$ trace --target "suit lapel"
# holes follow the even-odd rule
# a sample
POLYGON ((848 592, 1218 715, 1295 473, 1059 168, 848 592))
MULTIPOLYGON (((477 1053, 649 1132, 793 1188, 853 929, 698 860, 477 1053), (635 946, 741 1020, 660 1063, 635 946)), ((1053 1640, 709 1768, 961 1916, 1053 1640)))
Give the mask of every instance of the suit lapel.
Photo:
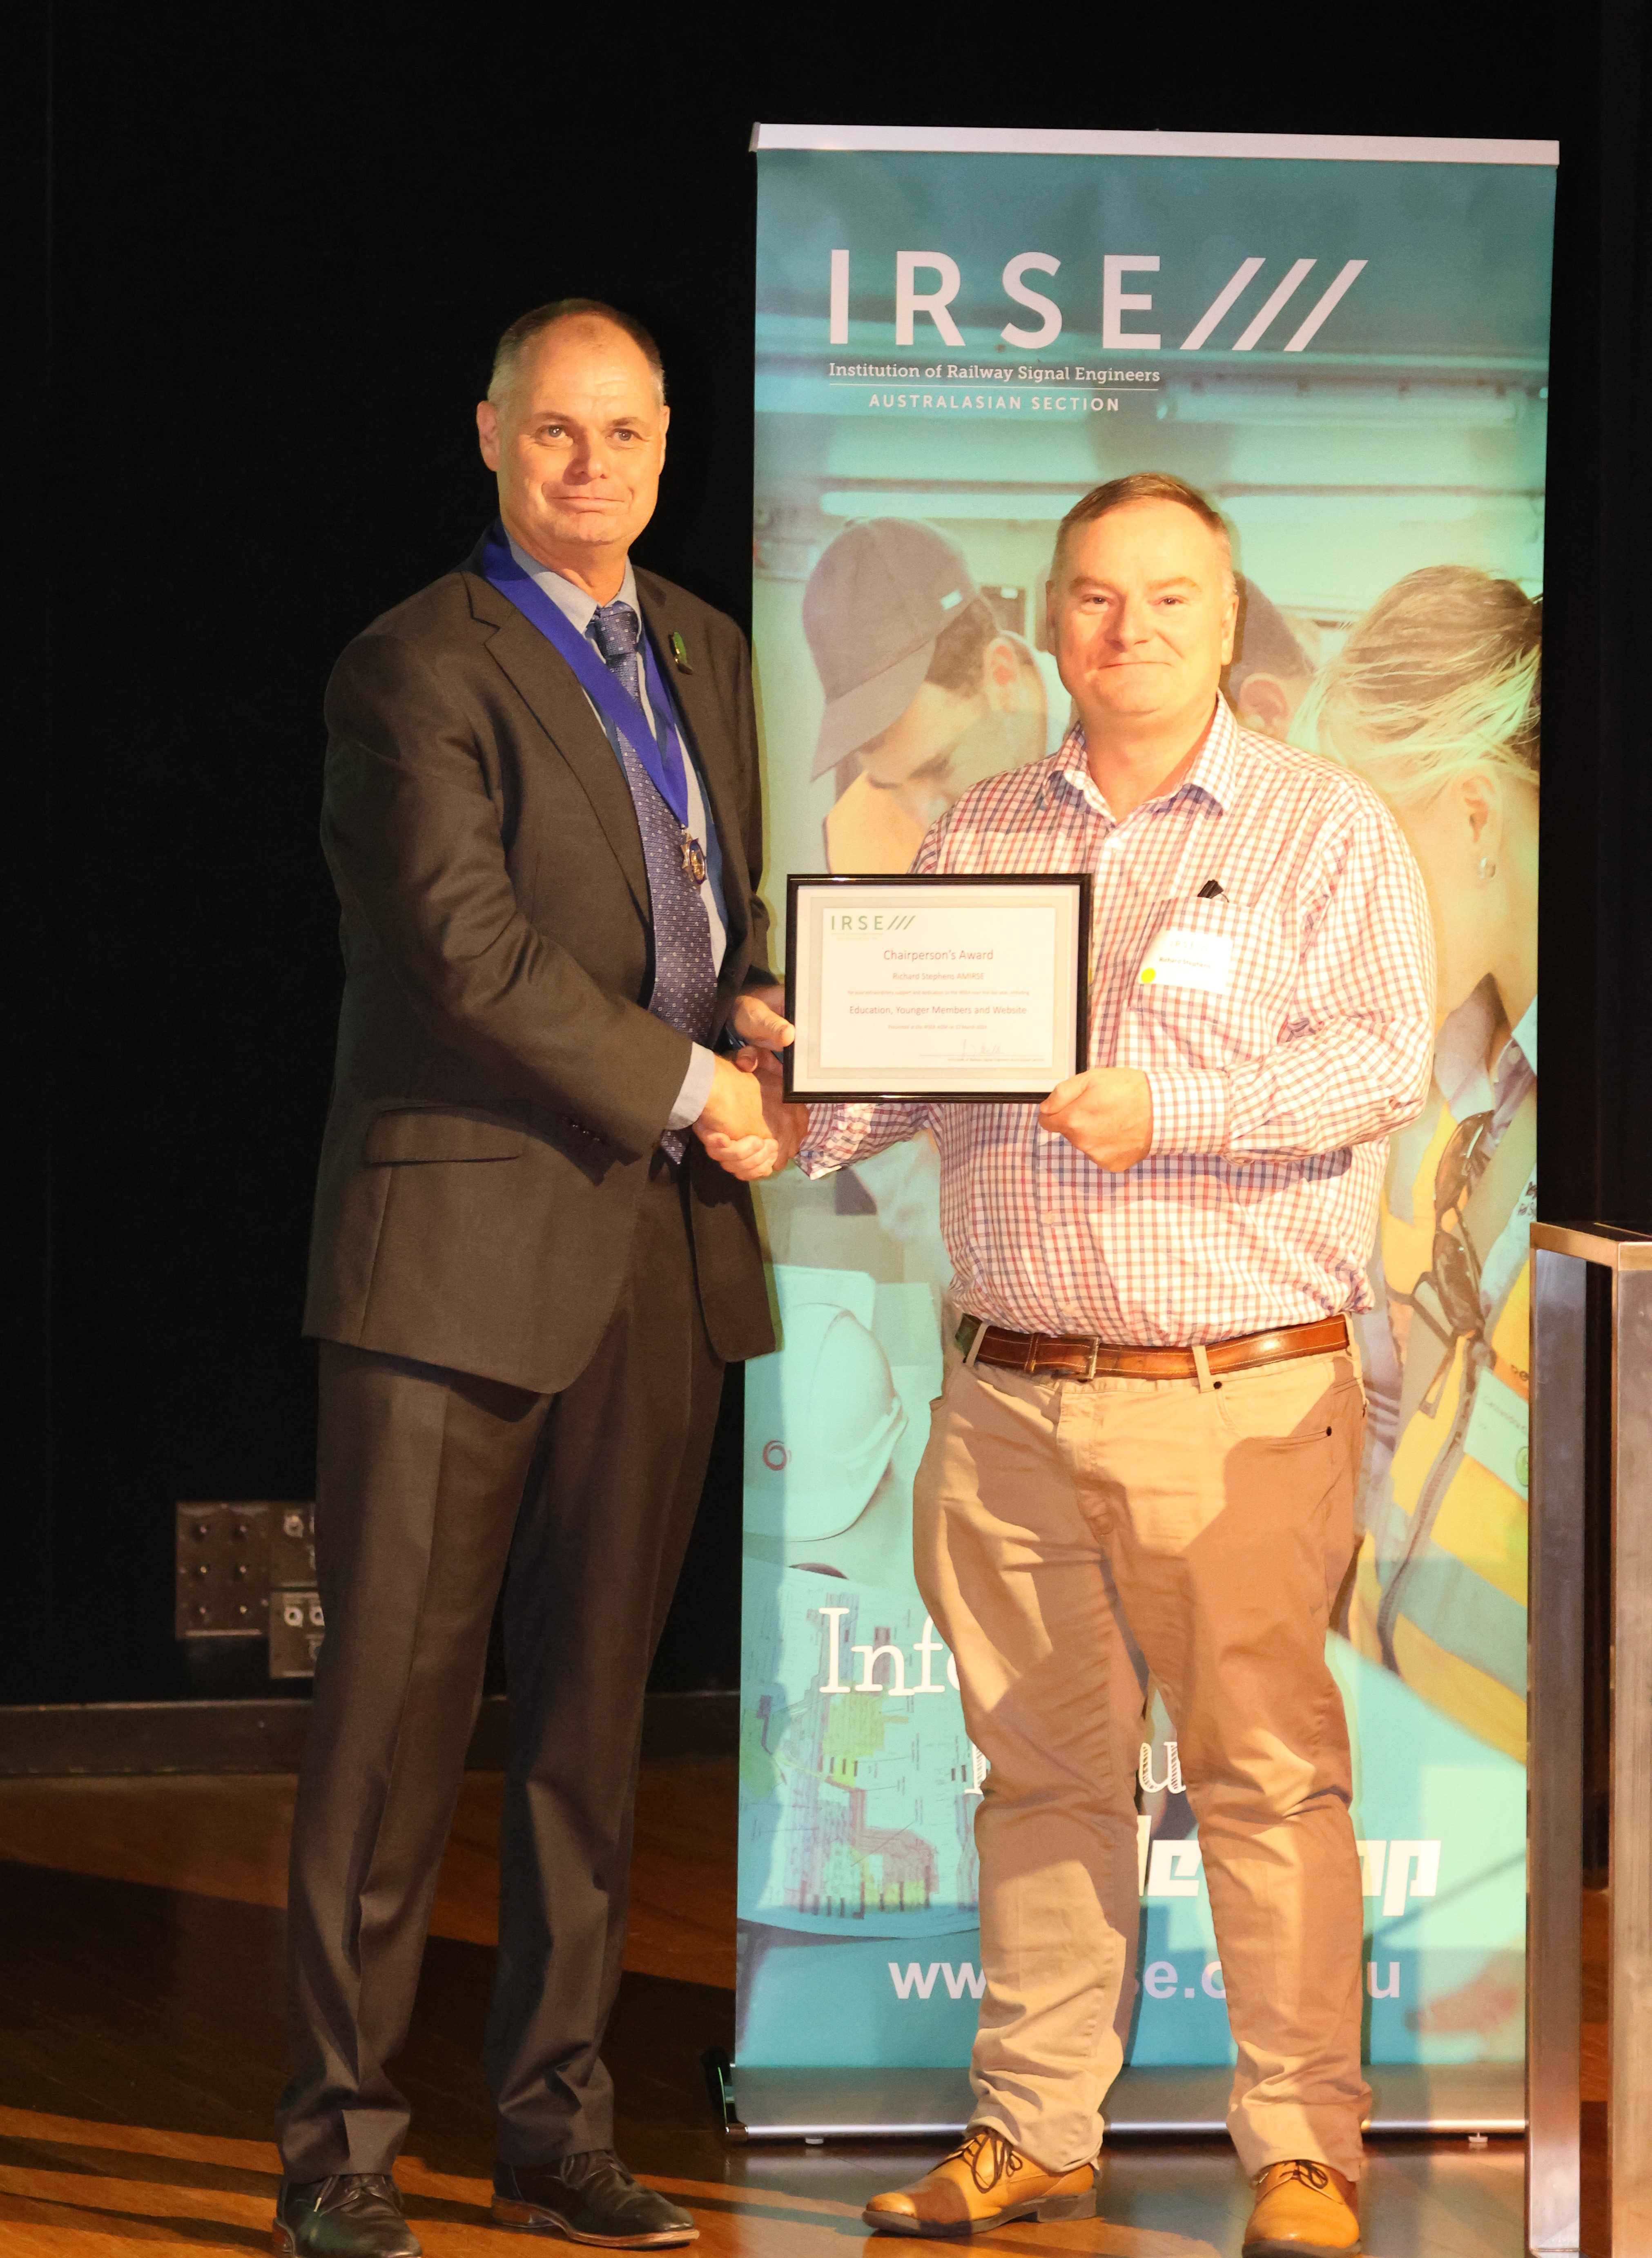
POLYGON ((645 860, 635 807, 622 771, 604 730, 571 670, 549 643, 472 564, 465 571, 472 616, 494 628, 488 650, 582 785, 645 920, 650 914, 645 860))
POLYGON ((688 636, 686 619, 672 602, 672 590, 654 575, 636 573, 638 592, 663 673, 691 736, 721 849, 723 888, 727 920, 727 962, 748 937, 750 923, 749 886, 737 798, 726 750, 727 724, 716 695, 708 655, 698 636, 688 636), (673 630, 684 631, 692 671, 682 673, 674 664, 670 641, 673 630))

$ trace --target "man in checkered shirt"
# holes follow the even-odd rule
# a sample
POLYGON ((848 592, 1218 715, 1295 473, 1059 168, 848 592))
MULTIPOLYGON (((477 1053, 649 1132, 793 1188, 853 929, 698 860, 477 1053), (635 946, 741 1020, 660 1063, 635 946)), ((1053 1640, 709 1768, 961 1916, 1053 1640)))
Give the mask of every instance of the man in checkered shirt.
POLYGON ((915 1488, 914 1530, 918 1587, 956 1661, 970 1736, 991 1763, 977 1822, 985 1992, 971 2070, 976 2104, 964 2146, 911 2186, 874 2198, 867 2223, 908 2235, 964 2234, 1016 2219, 1091 2216, 1103 2100, 1119 2067, 1132 2008, 1139 1892, 1134 1786, 1148 1678, 1164 1693, 1198 1826, 1237 2059, 1228 2124, 1255 2191, 1246 2258, 1358 2250, 1363 1913, 1345 1715, 1324 1654, 1327 1624, 1355 1549, 1353 1507, 1365 1406, 1346 1315, 1363 1308, 1386 1140, 1425 1101, 1434 1028, 1433 936, 1420 876, 1392 819, 1366 787, 1331 763, 1239 728, 1216 688, 1234 647, 1237 593, 1223 520, 1179 479, 1145 473, 1097 487, 1061 524, 1048 593, 1054 650, 1080 718, 1056 754, 975 786, 926 835, 916 871, 1095 873, 1089 1068, 1032 1106, 911 1103, 793 1108, 783 1133, 818 1175, 926 1129, 939 1142, 958 1346, 915 1488))

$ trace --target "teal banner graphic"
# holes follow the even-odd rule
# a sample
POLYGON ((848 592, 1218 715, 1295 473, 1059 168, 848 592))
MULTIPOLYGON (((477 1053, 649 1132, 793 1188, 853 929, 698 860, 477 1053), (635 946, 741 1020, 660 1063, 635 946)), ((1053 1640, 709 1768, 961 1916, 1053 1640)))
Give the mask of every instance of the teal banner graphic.
MULTIPOLYGON (((1528 1223, 1534 1211, 1538 685, 1554 151, 1546 145, 759 129, 754 636, 764 746, 771 905, 792 872, 904 872, 927 827, 975 781, 1055 748, 1071 708, 1044 640, 1044 589, 1057 522, 1092 486, 1130 472, 1173 472, 1209 494, 1232 526, 1244 610, 1225 692, 1243 724, 1353 766, 1394 806, 1429 887, 1442 970, 1435 1080, 1423 1116, 1394 1141, 1370 1260, 1376 1309, 1360 1325, 1371 1409, 1358 1557, 1329 1647, 1354 1737, 1372 2062, 1464 2063, 1518 2058, 1523 2045, 1528 1223)), ((748 1368, 737 2057, 742 2067, 963 2065, 982 1992, 974 1824, 985 1766, 966 1734, 952 1663, 915 1588, 911 1561, 911 1487, 951 1349, 935 1148, 921 1140, 814 1182, 791 1169, 761 1192, 783 1346, 748 1368)), ((1232 2055, 1199 1844, 1169 1720, 1155 1698, 1139 1759, 1140 1993, 1131 2061, 1216 2065, 1232 2055)))

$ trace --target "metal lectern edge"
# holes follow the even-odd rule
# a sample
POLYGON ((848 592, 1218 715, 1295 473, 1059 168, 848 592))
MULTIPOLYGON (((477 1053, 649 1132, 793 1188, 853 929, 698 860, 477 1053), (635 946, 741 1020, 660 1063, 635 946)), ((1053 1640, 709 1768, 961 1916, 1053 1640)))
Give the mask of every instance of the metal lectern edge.
POLYGON ((1620 1266, 1614 1285, 1612 1397, 1612 1581, 1611 1935, 1608 2019, 1612 2249, 1615 2258, 1640 2258, 1652 2250, 1652 1267, 1620 1266))
POLYGON ((1585 1668, 1606 1666, 1611 1713, 1606 2147, 1610 2168, 1610 2247, 1618 2258, 1652 2254, 1652 1235, 1593 1223, 1585 1225, 1534 1225, 1529 1633, 1528 2099, 1528 2249, 1545 2258, 1578 2251, 1581 2239, 1582 1839, 1583 1708, 1585 1668), (1583 1594, 1588 1424, 1587 1274, 1591 1266, 1610 1273, 1610 1653, 1584 1652, 1583 1594))
POLYGON ((1561 1225, 1534 1223, 1530 1230, 1532 1248, 1566 1255, 1618 1272, 1652 1270, 1652 1236, 1617 1226, 1592 1223, 1585 1225, 1561 1225))
POLYGON ((1530 1511, 1527 2115, 1529 2127, 1527 2215, 1527 2249, 1538 2254, 1577 2252, 1580 2228, 1580 2162, 1582 1795, 1585 1303, 1589 1256, 1540 1241, 1535 1230, 1530 1511))

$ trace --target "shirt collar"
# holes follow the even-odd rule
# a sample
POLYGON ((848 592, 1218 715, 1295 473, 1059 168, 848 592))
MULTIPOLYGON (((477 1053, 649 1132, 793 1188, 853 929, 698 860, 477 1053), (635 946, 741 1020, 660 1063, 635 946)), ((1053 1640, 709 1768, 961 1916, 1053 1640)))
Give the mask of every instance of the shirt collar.
MULTIPOLYGON (((582 636, 587 633, 597 607, 595 598, 564 576, 534 559, 511 538, 508 546, 517 564, 560 609, 582 636)), ((642 615, 631 562, 628 557, 617 600, 623 600, 633 609, 641 623, 642 615)))
POLYGON ((1537 1065, 1536 998, 1501 1048, 1494 1066, 1487 1069, 1486 1053, 1500 1009, 1490 976, 1443 1021, 1436 1036, 1435 1062, 1436 1081, 1454 1118, 1459 1120, 1470 1114, 1496 1110, 1518 1077, 1535 1078, 1537 1065))
MULTIPOLYGON (((1224 699, 1218 693, 1211 720, 1188 771, 1169 793, 1155 796, 1168 805, 1186 792, 1198 792, 1223 814, 1230 805, 1237 789, 1240 734, 1238 726, 1224 699)), ((1075 720, 1060 746, 1049 757, 1050 772, 1046 789, 1046 805, 1049 785, 1059 778, 1099 811, 1106 806, 1088 770, 1087 742, 1081 721, 1075 720)))
POLYGON ((1500 1138, 1512 1120, 1516 1111, 1535 1083, 1535 1001, 1506 1042, 1492 1070, 1493 1130, 1500 1138))
POLYGON ((1191 769, 1178 790, 1198 790, 1212 801, 1219 813, 1227 813, 1237 790, 1240 733, 1238 724, 1223 696, 1218 692, 1209 727, 1191 769))
POLYGON ((1534 1075, 1537 1069, 1537 1000, 1535 995, 1532 1001, 1512 1033, 1509 1047, 1517 1048, 1534 1075))
POLYGON ((1459 1120, 1473 1112, 1491 1110, 1492 1097, 1485 1062, 1486 1052, 1499 1009, 1492 983, 1488 978, 1445 1018, 1436 1034, 1435 1078, 1453 1118, 1459 1120))

